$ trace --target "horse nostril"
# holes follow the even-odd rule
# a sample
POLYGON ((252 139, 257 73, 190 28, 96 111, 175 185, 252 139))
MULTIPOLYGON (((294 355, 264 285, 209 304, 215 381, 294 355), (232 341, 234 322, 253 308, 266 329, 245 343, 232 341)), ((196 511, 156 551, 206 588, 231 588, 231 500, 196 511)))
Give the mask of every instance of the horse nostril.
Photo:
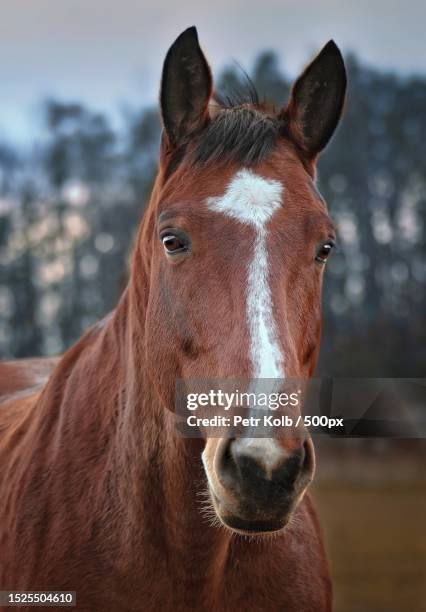
POLYGON ((304 470, 308 468, 309 464, 309 446, 307 441, 305 441, 302 448, 303 450, 303 464, 302 469, 304 470))
POLYGON ((237 478, 237 468, 231 450, 231 446, 235 438, 230 438, 225 440, 224 440, 217 457, 216 464, 217 471, 220 475, 220 479, 225 487, 232 487, 237 478))
POLYGON ((311 479, 314 473, 315 465, 315 457, 312 443, 310 438, 305 440, 303 444, 304 458, 302 469, 303 474, 309 474, 311 479))

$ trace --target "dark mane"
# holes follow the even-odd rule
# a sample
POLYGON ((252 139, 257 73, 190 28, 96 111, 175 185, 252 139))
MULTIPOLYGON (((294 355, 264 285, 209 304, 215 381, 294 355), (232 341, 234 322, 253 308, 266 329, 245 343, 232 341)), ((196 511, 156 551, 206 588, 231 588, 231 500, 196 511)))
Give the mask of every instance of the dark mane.
POLYGON ((259 163, 275 148, 278 139, 279 131, 278 121, 273 115, 266 112, 266 106, 260 102, 256 89, 250 79, 246 75, 246 84, 244 90, 234 92, 230 95, 222 95, 216 94, 212 106, 216 114, 202 134, 194 152, 195 162, 200 163, 223 160, 252 165, 259 163))

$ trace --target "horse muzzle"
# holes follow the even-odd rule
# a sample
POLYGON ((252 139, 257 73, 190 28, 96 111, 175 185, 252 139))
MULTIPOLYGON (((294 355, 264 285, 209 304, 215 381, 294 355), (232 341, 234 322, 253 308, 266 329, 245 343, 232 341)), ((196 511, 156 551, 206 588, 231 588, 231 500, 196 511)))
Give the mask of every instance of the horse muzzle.
POLYGON ((285 527, 313 477, 315 466, 315 457, 311 437, 306 433, 305 437, 296 439, 258 438, 208 439, 202 457, 209 484, 210 494, 215 511, 222 524, 232 530, 244 534, 259 535, 279 531, 285 527))

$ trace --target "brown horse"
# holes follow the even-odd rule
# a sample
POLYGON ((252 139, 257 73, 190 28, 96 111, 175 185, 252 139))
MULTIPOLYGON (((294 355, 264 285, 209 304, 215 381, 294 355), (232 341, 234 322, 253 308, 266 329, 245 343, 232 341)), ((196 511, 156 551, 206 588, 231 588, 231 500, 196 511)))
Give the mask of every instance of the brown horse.
POLYGON ((231 104, 213 102, 211 72, 199 45, 195 28, 189 28, 176 40, 165 59, 161 90, 163 129, 158 176, 136 240, 129 283, 116 309, 56 361, 29 360, 1 365, 0 380, 4 398, 0 414, 0 588, 4 590, 76 590, 78 610, 90 612, 175 611, 252 611, 321 612, 331 610, 331 585, 318 520, 306 489, 314 474, 314 451, 310 437, 275 438, 191 439, 177 435, 174 420, 176 379, 311 377, 318 356, 321 322, 320 296, 324 264, 334 243, 334 231, 324 203, 315 186, 315 161, 339 122, 346 84, 343 60, 335 44, 330 41, 296 81, 287 108, 275 110, 253 101, 231 104), (197 494, 207 490, 219 528, 204 519, 197 494))

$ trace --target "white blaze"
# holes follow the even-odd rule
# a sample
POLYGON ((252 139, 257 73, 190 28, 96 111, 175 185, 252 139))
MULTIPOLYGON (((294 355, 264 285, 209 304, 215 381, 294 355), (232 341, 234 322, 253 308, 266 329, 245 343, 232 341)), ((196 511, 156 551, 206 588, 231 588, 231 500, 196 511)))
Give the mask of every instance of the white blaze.
POLYGON ((253 367, 252 378, 284 378, 283 357, 279 348, 276 324, 273 315, 272 297, 269 282, 269 272, 267 246, 267 233, 266 226, 274 213, 282 204, 283 185, 278 181, 264 178, 247 169, 243 169, 236 173, 222 196, 208 198, 207 204, 212 209, 253 227, 256 232, 252 257, 247 274, 247 317, 250 334, 250 354, 253 367))
MULTIPOLYGON (((252 375, 253 379, 284 379, 283 356, 279 346, 277 328, 273 314, 272 294, 269 284, 269 271, 267 247, 267 225, 275 212, 282 205, 283 185, 278 181, 264 178, 244 168, 235 175, 222 196, 208 198, 207 203, 211 209, 222 213, 254 228, 255 232, 254 249, 247 273, 247 296, 246 308, 250 337, 250 354, 253 370, 252 375)), ((234 451, 242 452, 254 457, 263 464, 266 471, 270 478, 272 471, 283 459, 283 452, 275 438, 250 438, 250 428, 246 428, 244 437, 237 438, 233 444, 234 451)), ((250 387, 249 392, 267 391, 261 383, 259 388, 255 381, 250 387)), ((274 391, 274 383, 268 385, 268 392, 274 391)))

